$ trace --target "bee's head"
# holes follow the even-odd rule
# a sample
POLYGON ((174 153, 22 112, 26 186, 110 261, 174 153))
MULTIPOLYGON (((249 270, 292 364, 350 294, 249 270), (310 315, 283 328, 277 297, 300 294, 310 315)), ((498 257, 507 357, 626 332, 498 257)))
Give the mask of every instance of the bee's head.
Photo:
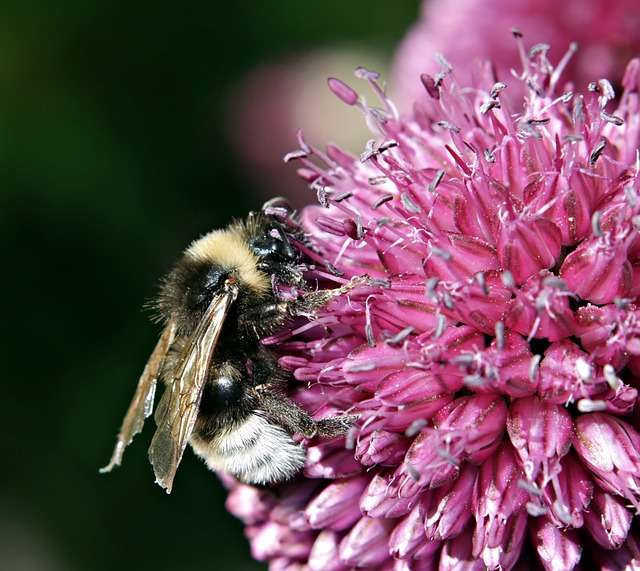
POLYGON ((262 231, 248 238, 248 244, 252 251, 263 261, 267 260, 279 263, 295 262, 300 256, 299 251, 292 246, 287 237, 283 228, 276 224, 274 225, 266 225, 261 229, 262 231))
POLYGON ((243 234, 251 250, 258 259, 258 268, 270 276, 275 276, 276 281, 285 284, 296 286, 302 289, 306 287, 301 269, 303 255, 298 245, 305 242, 303 230, 294 226, 289 219, 265 213, 265 211, 250 213, 246 221, 237 227, 243 234))
POLYGON ((171 318, 177 319, 178 329, 184 332, 193 331, 214 297, 222 293, 226 279, 232 276, 238 284, 242 296, 249 296, 257 299, 262 298, 272 290, 270 276, 260 269, 260 259, 249 245, 243 233, 233 227, 229 229, 214 231, 193 242, 185 252, 168 275, 164 278, 157 304, 161 318, 167 320, 171 318))

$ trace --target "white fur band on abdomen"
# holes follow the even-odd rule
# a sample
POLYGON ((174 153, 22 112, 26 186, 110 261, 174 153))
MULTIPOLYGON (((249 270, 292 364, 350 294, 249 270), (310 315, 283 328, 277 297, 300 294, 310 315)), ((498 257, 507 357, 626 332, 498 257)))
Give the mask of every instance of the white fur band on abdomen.
POLYGON ((261 484, 285 480, 291 477, 301 469, 305 460, 305 452, 302 447, 295 443, 285 430, 272 424, 264 417, 254 413, 243 423, 209 440, 192 438, 191 444, 196 454, 203 458, 210 469, 231 474, 246 483, 261 484))

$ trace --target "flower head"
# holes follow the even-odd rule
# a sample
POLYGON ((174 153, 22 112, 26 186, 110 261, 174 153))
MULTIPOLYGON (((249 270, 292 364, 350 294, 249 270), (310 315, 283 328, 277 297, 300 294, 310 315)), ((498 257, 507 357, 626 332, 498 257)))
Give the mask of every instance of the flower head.
POLYGON ((342 82, 330 79, 330 88, 344 102, 360 109, 377 136, 357 159, 331 146, 324 153, 300 139, 301 149, 289 156, 301 162, 300 174, 317 192, 322 205, 303 209, 302 218, 314 247, 309 253, 316 263, 309 279, 341 283, 368 273, 370 280, 318 312, 311 328, 304 324, 279 346, 282 364, 301 384, 295 399, 317 419, 345 412, 360 416, 345 438, 309 442, 305 476, 273 489, 260 490, 230 481, 229 509, 245 521, 255 557, 271 561, 271 570, 424 569, 512 569, 530 555, 529 569, 573 570, 585 552, 599 569, 639 568, 638 517, 640 510, 640 438, 637 411, 640 345, 640 309, 634 304, 640 288, 640 205, 637 192, 639 128, 640 60, 629 63, 617 109, 611 109, 615 95, 607 80, 594 81, 587 90, 570 93, 558 91, 559 70, 548 61, 545 49, 535 49, 525 58, 520 89, 527 94, 523 106, 509 96, 509 87, 495 80, 488 68, 474 87, 459 85, 447 68, 435 78, 422 76, 427 95, 411 117, 401 117, 380 88, 376 74, 361 69, 357 72, 378 94, 382 107, 369 106, 342 82))
MULTIPOLYGON (((418 79, 421 72, 431 72, 435 64, 433 54, 442 53, 455 66, 456 76, 466 85, 476 73, 478 55, 489 58, 501 81, 510 81, 512 69, 519 67, 519 56, 510 43, 509 33, 514 27, 523 29, 531 45, 543 43, 551 46, 553 57, 557 59, 577 41, 579 48, 568 63, 569 74, 564 77, 580 88, 595 78, 607 77, 615 86, 620 84, 626 64, 640 49, 640 20, 635 0, 591 0, 588 6, 581 0, 565 0, 561 3, 550 0, 520 0, 516 3, 505 0, 457 0, 454 10, 449 0, 424 0, 422 4, 421 17, 402 41, 396 53, 392 85, 394 98, 399 107, 410 109, 414 102, 424 96, 418 79)), ((513 83, 510 87, 512 99, 520 91, 513 83)))

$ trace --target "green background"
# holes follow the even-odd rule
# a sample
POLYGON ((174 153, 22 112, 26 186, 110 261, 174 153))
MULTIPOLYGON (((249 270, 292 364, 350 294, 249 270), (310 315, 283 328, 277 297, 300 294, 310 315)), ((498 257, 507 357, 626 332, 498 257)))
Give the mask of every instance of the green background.
POLYGON ((224 511, 225 494, 216 477, 187 452, 170 497, 155 485, 145 452, 153 430, 149 427, 126 452, 124 466, 107 476, 96 471, 108 461, 117 431, 139 375, 159 332, 140 308, 155 293, 157 281, 190 239, 260 205, 265 198, 248 182, 227 141, 224 124, 231 86, 261 62, 314 48, 360 40, 389 55, 418 13, 418 2, 294 2, 288 1, 204 2, 4 0, 0 13, 0 206, 3 264, 3 330, 0 411, 0 568, 11 570, 235 570, 264 568, 250 560, 241 524, 224 511))

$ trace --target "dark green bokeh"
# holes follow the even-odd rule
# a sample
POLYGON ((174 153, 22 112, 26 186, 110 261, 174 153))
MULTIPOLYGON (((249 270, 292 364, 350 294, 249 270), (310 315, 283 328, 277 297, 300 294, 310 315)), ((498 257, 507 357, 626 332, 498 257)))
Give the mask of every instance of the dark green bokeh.
POLYGON ((241 524, 224 511, 225 494, 217 479, 187 452, 170 497, 155 485, 145 452, 152 432, 150 425, 126 453, 124 466, 107 477, 96 471, 108 461, 118 428, 140 372, 159 332, 140 308, 154 293, 158 279, 190 239, 262 204, 258 191, 247 186, 225 138, 224 119, 230 86, 253 67, 271 58, 341 42, 363 41, 389 53, 418 13, 418 1, 373 4, 365 1, 314 3, 281 1, 163 3, 148 1, 10 0, 0 11, 0 210, 4 263, 2 395, 0 399, 0 439, 3 465, 0 483, 0 565, 38 570, 259 569, 265 567, 251 561, 241 524))

